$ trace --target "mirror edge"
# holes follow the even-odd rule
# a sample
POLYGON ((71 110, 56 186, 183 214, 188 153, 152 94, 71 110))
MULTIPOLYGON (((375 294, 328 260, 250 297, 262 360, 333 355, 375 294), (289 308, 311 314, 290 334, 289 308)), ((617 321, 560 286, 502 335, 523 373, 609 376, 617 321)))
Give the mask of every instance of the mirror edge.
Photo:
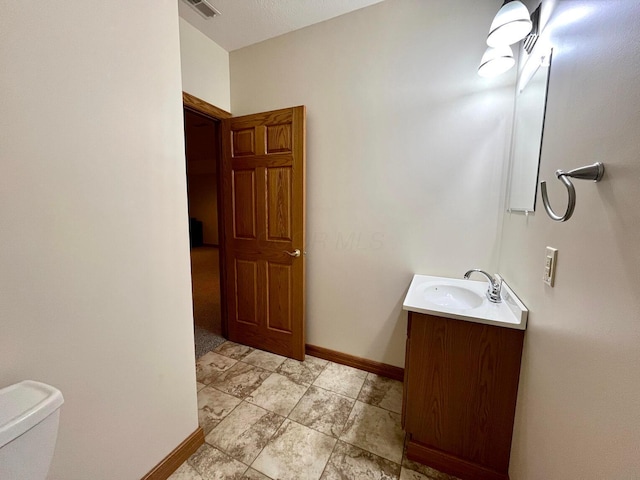
MULTIPOLYGON (((526 59, 519 72, 514 89, 515 95, 512 124, 512 128, 509 155, 509 160, 506 206, 507 213, 522 213, 526 215, 534 214, 537 206, 538 188, 540 173, 540 165, 541 161, 548 102, 548 97, 551 74, 551 69, 553 54, 553 46, 547 45, 539 44, 526 59), (517 97, 523 91, 527 84, 535 75, 546 60, 547 66, 547 76, 545 88, 540 142, 538 150, 536 175, 534 192, 531 209, 519 207, 515 208, 511 206, 512 190, 512 178, 515 148, 516 132, 517 106, 517 97), (532 61, 536 62, 535 67, 528 74, 529 78, 521 88, 522 79, 527 66, 532 61)), ((524 50, 521 46, 520 59, 524 58, 523 57, 524 50)))

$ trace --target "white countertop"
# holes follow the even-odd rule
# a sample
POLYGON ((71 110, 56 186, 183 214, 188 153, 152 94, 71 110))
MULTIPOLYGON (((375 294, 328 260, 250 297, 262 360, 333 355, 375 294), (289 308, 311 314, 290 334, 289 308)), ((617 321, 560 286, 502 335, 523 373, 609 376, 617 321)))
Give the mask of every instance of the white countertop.
POLYGON ((501 294, 502 302, 498 303, 490 302, 486 296, 488 281, 480 281, 421 275, 416 274, 413 278, 403 304, 403 309, 415 312, 514 329, 525 330, 528 316, 528 310, 507 284, 503 280, 501 294), (466 298, 477 299, 478 305, 469 306, 457 301, 456 294, 449 295, 441 294, 442 299, 434 303, 432 293, 438 290, 447 291, 447 287, 454 287, 451 292, 459 292, 466 298), (480 296, 479 300, 474 293, 480 296), (448 296, 451 301, 446 301, 448 296))

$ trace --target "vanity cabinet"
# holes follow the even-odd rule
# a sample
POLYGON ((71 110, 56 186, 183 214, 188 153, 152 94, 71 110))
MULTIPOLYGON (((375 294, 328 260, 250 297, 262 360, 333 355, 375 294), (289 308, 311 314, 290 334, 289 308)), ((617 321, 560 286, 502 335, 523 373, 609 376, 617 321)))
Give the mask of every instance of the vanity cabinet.
POLYGON ((508 480, 508 470, 524 331, 515 329, 434 316, 409 311, 402 418, 403 426, 407 434, 407 457, 411 459, 466 480, 486 479, 508 480))

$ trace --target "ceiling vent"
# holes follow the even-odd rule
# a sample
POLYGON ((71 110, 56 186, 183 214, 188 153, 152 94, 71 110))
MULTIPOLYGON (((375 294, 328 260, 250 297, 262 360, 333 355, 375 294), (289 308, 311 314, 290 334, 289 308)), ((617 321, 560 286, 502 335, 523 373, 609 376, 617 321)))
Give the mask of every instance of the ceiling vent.
POLYGON ((221 15, 219 11, 212 6, 208 1, 204 0, 185 0, 187 4, 188 4, 193 8, 201 15, 206 18, 212 18, 217 15, 221 15))

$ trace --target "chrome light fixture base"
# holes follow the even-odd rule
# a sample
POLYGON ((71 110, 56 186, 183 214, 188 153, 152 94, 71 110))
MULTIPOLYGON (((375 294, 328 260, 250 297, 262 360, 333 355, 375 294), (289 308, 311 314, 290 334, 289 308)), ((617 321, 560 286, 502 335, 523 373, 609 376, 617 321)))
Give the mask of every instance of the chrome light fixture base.
POLYGON ((523 47, 525 51, 530 55, 536 44, 540 34, 540 17, 541 3, 531 15, 532 28, 529 34, 525 38, 523 43, 523 47))

